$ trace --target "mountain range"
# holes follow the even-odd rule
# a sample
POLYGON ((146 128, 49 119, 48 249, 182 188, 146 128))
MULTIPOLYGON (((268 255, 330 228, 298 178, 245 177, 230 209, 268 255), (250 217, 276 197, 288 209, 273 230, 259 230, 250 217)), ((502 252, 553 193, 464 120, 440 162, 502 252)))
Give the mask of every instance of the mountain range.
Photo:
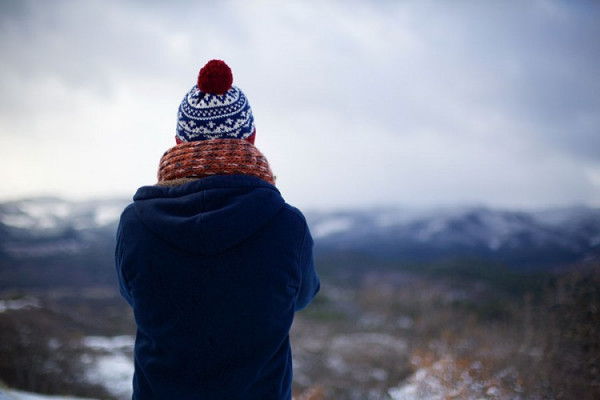
POLYGON ((600 209, 578 206, 566 208, 532 211, 517 211, 493 209, 482 207, 464 207, 425 209, 411 209, 395 208, 345 211, 341 212, 318 212, 309 214, 313 234, 320 250, 327 253, 335 251, 339 253, 350 252, 390 260, 409 262, 465 258, 491 260, 511 267, 526 268, 560 267, 595 258, 600 252, 600 209))
MULTIPOLYGON (((515 211, 476 207, 464 207, 420 209, 398 207, 335 211, 307 211, 306 215, 314 238, 317 258, 325 258, 340 255, 356 255, 364 258, 398 262, 427 262, 448 259, 466 258, 491 260, 514 268, 544 268, 564 266, 597 257, 600 253, 600 209, 581 206, 538 211, 515 211)), ((5 288, 9 285, 64 284, 81 284, 81 280, 112 283, 112 268, 115 231, 119 216, 128 201, 123 199, 108 199, 76 202, 52 198, 32 198, 0 203, 0 281, 5 288)))

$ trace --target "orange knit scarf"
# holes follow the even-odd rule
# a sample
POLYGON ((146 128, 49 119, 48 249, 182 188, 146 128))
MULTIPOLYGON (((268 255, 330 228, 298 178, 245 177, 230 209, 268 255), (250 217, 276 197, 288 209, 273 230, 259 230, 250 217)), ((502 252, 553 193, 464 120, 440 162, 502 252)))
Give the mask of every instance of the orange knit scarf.
POLYGON ((216 175, 248 175, 260 178, 274 185, 275 180, 267 160, 263 154, 252 144, 246 140, 232 139, 215 139, 181 143, 166 151, 160 161, 158 173, 158 183, 185 178, 201 178, 216 175))

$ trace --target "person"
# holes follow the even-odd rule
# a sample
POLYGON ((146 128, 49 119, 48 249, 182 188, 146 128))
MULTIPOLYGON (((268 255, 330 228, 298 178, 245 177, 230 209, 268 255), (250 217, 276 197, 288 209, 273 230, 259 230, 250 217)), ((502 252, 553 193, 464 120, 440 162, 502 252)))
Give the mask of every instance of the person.
POLYGON ((222 60, 211 60, 200 71, 197 84, 187 93, 179 107, 175 146, 166 151, 160 160, 157 185, 139 187, 131 203, 123 210, 118 227, 115 260, 121 294, 132 307, 137 328, 134 357, 133 399, 185 400, 190 399, 291 399, 292 361, 289 333, 295 313, 307 306, 319 290, 320 284, 313 260, 313 241, 303 213, 285 202, 275 185, 275 180, 267 159, 254 145, 256 133, 252 111, 245 95, 233 82, 231 70, 222 60))

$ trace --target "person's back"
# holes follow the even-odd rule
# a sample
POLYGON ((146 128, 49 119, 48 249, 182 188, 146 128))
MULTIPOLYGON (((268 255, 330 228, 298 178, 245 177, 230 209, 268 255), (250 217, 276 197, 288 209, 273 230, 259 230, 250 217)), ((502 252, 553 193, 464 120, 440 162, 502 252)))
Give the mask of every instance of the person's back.
MULTIPOLYGON (((292 362, 289 335, 294 312, 306 306, 318 291, 319 285, 312 258, 312 239, 301 211, 287 205, 274 185, 274 180, 266 159, 252 144, 255 132, 251 112, 246 100, 237 103, 241 123, 233 127, 236 135, 217 137, 190 128, 205 123, 186 107, 199 107, 194 96, 205 100, 210 95, 192 88, 180 108, 177 137, 179 144, 164 154, 159 169, 159 184, 140 188, 122 215, 117 235, 116 264, 122 293, 133 308, 137 326, 133 399, 291 399, 292 362)), ((205 103, 212 113, 216 102, 205 103)), ((225 94, 216 96, 231 96, 230 89, 225 94)))

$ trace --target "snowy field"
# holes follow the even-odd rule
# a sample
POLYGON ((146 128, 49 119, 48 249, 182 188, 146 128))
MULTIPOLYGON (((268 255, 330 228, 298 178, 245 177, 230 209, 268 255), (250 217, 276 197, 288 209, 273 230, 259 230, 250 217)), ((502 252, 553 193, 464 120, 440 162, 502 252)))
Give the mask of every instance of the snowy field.
POLYGON ((97 384, 104 386, 107 391, 119 399, 125 400, 131 398, 133 373, 134 368, 132 356, 135 339, 134 336, 125 335, 111 337, 91 336, 84 338, 82 342, 83 346, 89 349, 82 357, 82 361, 86 368, 86 378, 90 383, 97 384))
MULTIPOLYGON (((89 383, 101 385, 112 395, 121 400, 131 399, 132 392, 133 364, 132 356, 135 338, 132 336, 125 335, 111 337, 91 336, 85 337, 80 344, 86 349, 81 360, 85 367, 85 378, 89 383)), ((48 396, 7 389, 0 389, 0 400, 89 400, 75 397, 53 396, 48 396)))
POLYGON ((48 396, 36 394, 28 393, 20 391, 12 390, 6 390, 0 388, 0 400, 95 400, 93 399, 88 399, 72 397, 62 396, 48 396))

